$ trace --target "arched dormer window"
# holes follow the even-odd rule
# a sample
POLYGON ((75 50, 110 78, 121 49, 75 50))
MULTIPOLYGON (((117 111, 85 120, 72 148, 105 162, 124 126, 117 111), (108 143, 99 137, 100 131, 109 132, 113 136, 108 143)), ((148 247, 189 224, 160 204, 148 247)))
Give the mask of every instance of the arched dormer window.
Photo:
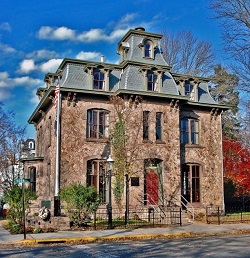
POLYGON ((144 57, 147 58, 154 58, 154 49, 153 42, 149 40, 145 40, 144 43, 144 47, 143 45, 144 49, 144 57))

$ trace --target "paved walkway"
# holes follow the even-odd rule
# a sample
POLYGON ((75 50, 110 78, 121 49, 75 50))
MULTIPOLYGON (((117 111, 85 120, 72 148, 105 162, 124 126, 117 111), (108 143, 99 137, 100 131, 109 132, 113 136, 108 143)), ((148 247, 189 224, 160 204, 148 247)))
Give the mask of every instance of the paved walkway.
POLYGON ((215 225, 200 223, 195 222, 191 224, 183 226, 163 228, 154 228, 124 229, 103 230, 89 231, 61 231, 50 233, 28 234, 26 236, 26 240, 24 240, 24 235, 22 234, 12 235, 6 230, 2 227, 0 220, 0 243, 4 244, 29 244, 48 243, 52 242, 56 243, 71 242, 75 241, 88 242, 99 240, 138 239, 144 238, 165 237, 183 236, 204 235, 209 235, 229 233, 238 233, 243 231, 250 232, 250 224, 227 224, 215 225))

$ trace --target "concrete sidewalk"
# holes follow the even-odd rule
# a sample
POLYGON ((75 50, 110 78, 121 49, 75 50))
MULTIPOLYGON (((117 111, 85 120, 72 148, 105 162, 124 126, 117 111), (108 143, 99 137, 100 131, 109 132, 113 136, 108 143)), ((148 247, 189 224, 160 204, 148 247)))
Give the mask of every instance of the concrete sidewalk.
POLYGON ((250 232, 250 224, 229 224, 215 225, 195 222, 188 225, 175 227, 159 228, 150 228, 128 229, 99 230, 93 231, 61 231, 50 233, 27 234, 25 241, 23 234, 12 235, 0 225, 0 243, 5 244, 32 244, 53 243, 80 242, 89 242, 101 240, 109 240, 144 239, 148 239, 156 237, 166 237, 187 236, 204 235, 225 234, 225 233, 229 234, 246 232, 250 232))

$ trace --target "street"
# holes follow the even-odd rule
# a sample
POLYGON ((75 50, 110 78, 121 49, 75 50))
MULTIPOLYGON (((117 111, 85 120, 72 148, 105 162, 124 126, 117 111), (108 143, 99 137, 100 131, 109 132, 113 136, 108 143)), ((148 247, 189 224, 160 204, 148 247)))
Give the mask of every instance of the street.
POLYGON ((65 258, 94 257, 108 258, 149 257, 184 257, 188 258, 207 257, 249 257, 250 251, 250 234, 243 234, 241 235, 230 235, 218 236, 200 237, 176 239, 161 239, 120 242, 102 242, 68 246, 66 245, 46 245, 34 247, 24 246, 6 246, 2 245, 0 248, 0 257, 10 257, 15 258, 20 257, 25 258, 32 257, 61 257, 65 258))

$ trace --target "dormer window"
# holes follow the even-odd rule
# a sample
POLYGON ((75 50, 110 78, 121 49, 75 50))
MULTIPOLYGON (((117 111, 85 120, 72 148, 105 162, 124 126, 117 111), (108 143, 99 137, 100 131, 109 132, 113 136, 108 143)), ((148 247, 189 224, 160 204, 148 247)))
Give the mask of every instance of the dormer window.
POLYGON ((144 56, 146 58, 154 58, 154 49, 153 42, 150 40, 145 40, 143 44, 144 56))
POLYGON ((152 58, 152 42, 151 42, 147 40, 145 43, 144 48, 145 57, 150 58, 152 58))
POLYGON ((94 76, 93 76, 94 78, 93 89, 98 90, 104 90, 105 84, 105 74, 103 72, 99 71, 94 71, 94 76))
POLYGON ((147 90, 150 91, 157 91, 158 89, 157 84, 157 80, 158 76, 154 73, 148 73, 147 76, 147 90))
POLYGON ((181 80, 176 83, 179 85, 179 89, 182 96, 186 96, 189 97, 189 100, 197 102, 198 100, 198 94, 199 82, 192 80, 181 80))
POLYGON ((194 86, 192 85, 188 82, 186 83, 185 84, 185 96, 190 96, 190 98, 192 94, 194 89, 194 86))

